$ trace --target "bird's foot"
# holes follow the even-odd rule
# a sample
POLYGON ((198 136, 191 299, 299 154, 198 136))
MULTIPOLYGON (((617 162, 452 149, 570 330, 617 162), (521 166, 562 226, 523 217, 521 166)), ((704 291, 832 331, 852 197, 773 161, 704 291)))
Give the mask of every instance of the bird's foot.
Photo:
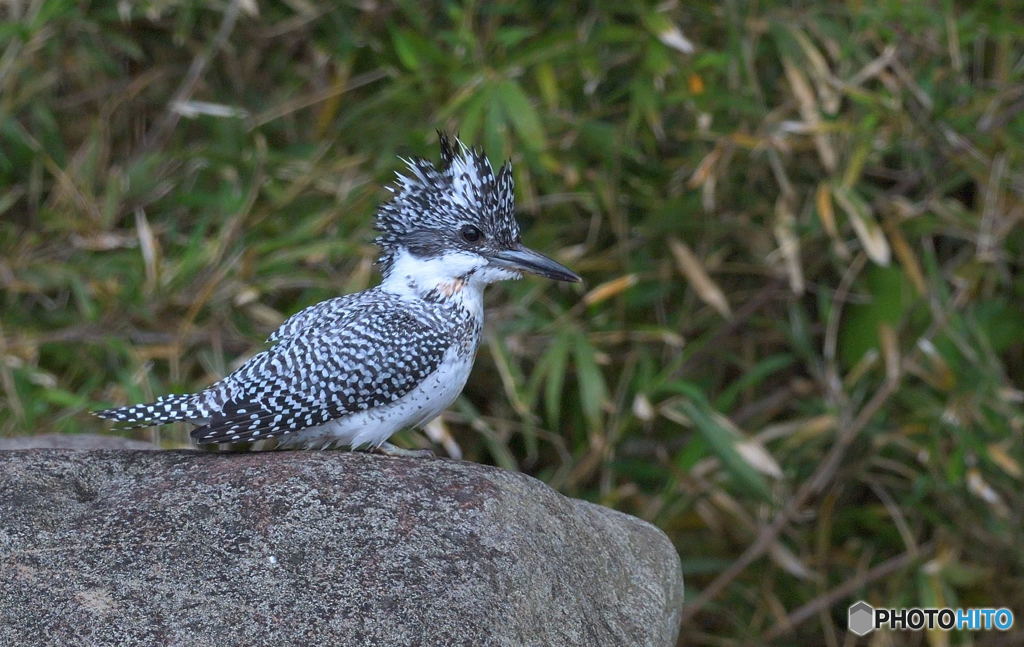
POLYGON ((429 449, 421 449, 417 450, 400 448, 388 442, 384 442, 379 446, 372 450, 376 453, 392 457, 423 458, 434 457, 435 455, 433 451, 429 449))

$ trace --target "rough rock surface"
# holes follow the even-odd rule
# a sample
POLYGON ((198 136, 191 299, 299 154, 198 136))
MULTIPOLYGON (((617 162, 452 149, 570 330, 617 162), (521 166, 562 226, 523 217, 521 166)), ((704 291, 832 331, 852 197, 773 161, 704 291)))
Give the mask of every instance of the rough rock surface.
POLYGON ((288 452, 220 454, 185 452, 35 450, 0 452, 0 645, 177 645, 225 647, 231 645, 346 645, 673 646, 683 594, 679 558, 665 535, 647 523, 603 507, 563 497, 533 478, 495 468, 441 459, 411 459, 342 452, 288 452))
POLYGON ((145 449, 155 450, 160 448, 152 443, 115 436, 108 436, 96 434, 74 434, 53 433, 27 436, 0 438, 0 450, 17 450, 41 448, 46 449, 145 449))

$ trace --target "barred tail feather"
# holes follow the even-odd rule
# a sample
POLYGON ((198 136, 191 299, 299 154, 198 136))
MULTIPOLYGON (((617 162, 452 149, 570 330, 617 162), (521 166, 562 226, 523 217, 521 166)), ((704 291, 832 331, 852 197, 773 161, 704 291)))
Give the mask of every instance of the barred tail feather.
POLYGON ((205 409, 198 394, 164 395, 151 403, 139 404, 103 410, 94 412, 95 415, 101 418, 125 424, 127 428, 151 426, 177 421, 183 421, 201 419, 206 417, 205 409))

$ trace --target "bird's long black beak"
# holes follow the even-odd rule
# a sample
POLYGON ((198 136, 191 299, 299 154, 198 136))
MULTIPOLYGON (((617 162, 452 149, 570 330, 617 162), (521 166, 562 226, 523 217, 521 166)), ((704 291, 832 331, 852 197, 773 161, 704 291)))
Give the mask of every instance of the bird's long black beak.
POLYGON ((566 267, 549 258, 522 245, 518 245, 512 249, 502 250, 489 254, 490 261, 496 265, 512 270, 532 273, 537 275, 556 280, 570 282, 580 282, 582 278, 566 267))

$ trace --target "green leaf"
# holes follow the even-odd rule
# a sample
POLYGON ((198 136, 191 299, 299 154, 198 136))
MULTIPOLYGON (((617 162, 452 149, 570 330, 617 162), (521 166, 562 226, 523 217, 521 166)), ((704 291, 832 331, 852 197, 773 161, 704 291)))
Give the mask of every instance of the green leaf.
POLYGON ((599 430, 603 424, 603 408, 607 398, 607 392, 604 377, 596 361, 595 350, 583 334, 578 334, 575 339, 574 356, 582 410, 589 427, 592 432, 599 430))
POLYGON ((748 492, 768 501, 772 500, 771 492, 765 480, 743 457, 736 448, 736 443, 741 440, 732 430, 719 423, 715 413, 704 400, 682 400, 673 405, 688 418, 707 442, 714 453, 722 462, 724 468, 739 486, 748 492))
POLYGON ((506 158, 506 125, 504 111, 499 97, 496 91, 489 95, 489 104, 484 124, 483 138, 488 155, 492 158, 506 158))
POLYGON ((546 141, 539 116, 529 99, 517 82, 510 80, 506 80, 499 83, 497 87, 497 94, 502 104, 505 114, 519 138, 525 146, 534 151, 539 151, 546 148, 546 141))
POLYGON ((862 304, 847 304, 840 330, 840 354, 846 366, 853 366, 868 350, 879 347, 878 327, 882 322, 897 327, 910 305, 916 298, 916 293, 901 269, 876 266, 870 266, 855 290, 867 296, 869 302, 862 304))
POLYGON ((544 385, 545 407, 545 414, 547 422, 552 428, 557 429, 560 422, 560 412, 564 409, 563 396, 563 388, 571 341, 570 337, 566 335, 559 335, 547 349, 542 359, 546 365, 546 379, 544 385))
POLYGON ((540 92, 545 104, 549 108, 556 108, 559 102, 559 91, 557 78, 553 66, 546 62, 537 65, 535 71, 535 75, 540 92))
POLYGON ((402 64, 408 69, 414 71, 419 70, 421 63, 421 58, 413 42, 408 33, 403 30, 397 29, 391 29, 391 35, 395 53, 402 64))
POLYGON ((489 86, 484 86, 470 97, 463 106, 461 113, 459 135, 465 141, 472 142, 477 140, 485 114, 490 103, 490 90, 489 86))
POLYGON ((730 411, 735 405, 737 399, 743 391, 755 387, 770 376, 790 366, 794 361, 794 356, 790 354, 780 354, 767 357, 742 373, 741 377, 730 384, 714 401, 714 408, 720 411, 730 411))

